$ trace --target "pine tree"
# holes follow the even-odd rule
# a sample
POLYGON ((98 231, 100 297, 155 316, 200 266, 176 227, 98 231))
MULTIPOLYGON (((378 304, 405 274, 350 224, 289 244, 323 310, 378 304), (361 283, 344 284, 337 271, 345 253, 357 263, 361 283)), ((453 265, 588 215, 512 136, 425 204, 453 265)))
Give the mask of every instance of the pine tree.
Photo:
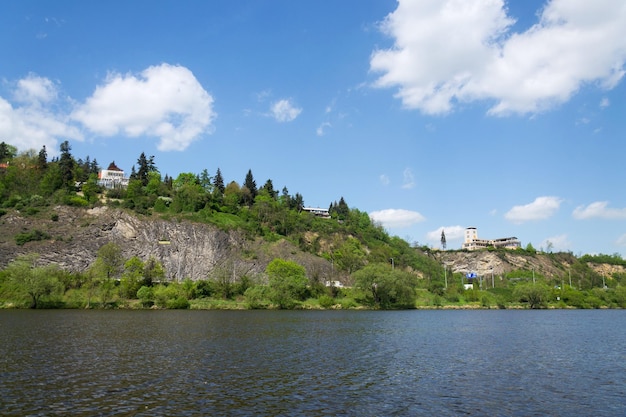
POLYGON ((244 184, 242 188, 243 194, 243 203, 249 206, 253 204, 257 194, 258 194, 257 186, 252 174, 251 170, 249 170, 245 177, 244 184))
POLYGON ((71 148, 68 141, 64 141, 60 146, 61 155, 59 161, 59 166, 61 174, 62 182, 63 186, 68 187, 68 188, 73 186, 72 182, 73 178, 73 171, 75 162, 70 152, 71 148))
POLYGON ((149 166, 149 162, 144 152, 142 152, 137 161, 138 169, 136 173, 136 179, 141 181, 142 185, 147 185, 148 179, 149 166))
POLYGON ((218 168, 215 176, 213 182, 213 184, 218 191, 223 195, 225 190, 225 187, 223 178, 220 169, 218 168))
POLYGON ((45 145, 44 144, 38 155, 38 161, 37 165, 39 170, 44 171, 46 170, 47 166, 47 153, 45 145))
POLYGON ((278 192, 274 190, 272 180, 268 179, 262 188, 264 190, 265 190, 272 199, 276 200, 278 196, 278 192))
POLYGON ((444 230, 442 228, 441 239, 441 245, 443 250, 446 250, 446 239, 444 230))

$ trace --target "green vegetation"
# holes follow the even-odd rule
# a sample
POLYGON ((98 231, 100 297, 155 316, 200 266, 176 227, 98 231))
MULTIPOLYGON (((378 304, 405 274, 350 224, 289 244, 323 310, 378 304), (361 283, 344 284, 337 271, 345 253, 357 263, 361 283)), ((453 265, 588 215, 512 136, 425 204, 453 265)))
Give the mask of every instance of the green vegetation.
MULTIPOLYGON (((285 186, 279 192, 269 178, 260 188, 249 169, 241 184, 234 181, 226 182, 218 167, 213 178, 206 169, 198 174, 186 172, 174 178, 161 175, 152 156, 141 154, 132 170, 127 188, 104 189, 98 185, 97 177, 100 167, 94 158, 74 159, 68 141, 60 146, 60 157, 48 161, 46 149, 20 153, 12 146, 0 142, 0 224, 13 215, 60 222, 55 206, 92 207, 107 205, 134 212, 138 216, 153 216, 165 219, 209 224, 224 230, 237 230, 250 239, 261 238, 268 243, 286 240, 302 251, 324 259, 332 266, 333 278, 351 286, 325 285, 322 278, 296 262, 278 257, 269 263, 263 273, 237 272, 233 260, 226 261, 200 281, 168 282, 163 265, 156 259, 124 258, 120 247, 111 242, 100 247, 95 262, 81 272, 69 272, 39 257, 36 252, 42 241, 65 237, 51 236, 45 228, 26 228, 4 237, 4 243, 18 245, 23 255, 6 264, 0 272, 0 307, 33 308, 193 308, 266 309, 362 308, 377 309, 434 308, 626 308, 625 273, 615 272, 601 275, 591 266, 601 264, 625 267, 626 263, 619 255, 585 255, 579 258, 567 253, 538 254, 531 244, 517 250, 518 255, 531 258, 543 256, 558 266, 558 273, 545 274, 540 270, 524 268, 490 279, 483 277, 467 289, 465 276, 443 268, 439 253, 388 234, 381 226, 373 223, 367 213, 349 207, 343 197, 329 204, 330 219, 319 218, 303 210, 305 197, 298 193, 292 195, 285 186)), ((488 248, 489 252, 504 259, 506 250, 488 248)), ((445 246, 445 236, 442 232, 441 243, 445 246)))

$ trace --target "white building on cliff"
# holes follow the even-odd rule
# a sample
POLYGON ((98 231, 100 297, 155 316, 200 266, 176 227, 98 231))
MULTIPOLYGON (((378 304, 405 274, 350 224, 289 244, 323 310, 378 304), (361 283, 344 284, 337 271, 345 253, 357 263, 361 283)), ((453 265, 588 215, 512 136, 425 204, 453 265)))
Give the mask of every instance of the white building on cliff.
POLYGON ((465 239, 461 249, 472 250, 485 249, 489 247, 512 249, 516 249, 521 247, 521 242, 516 237, 512 237, 493 239, 478 239, 477 227, 469 227, 465 229, 465 239))
POLYGON ((106 170, 101 170, 98 174, 98 185, 109 189, 120 188, 124 188, 128 186, 129 178, 125 177, 124 171, 115 165, 115 162, 112 162, 106 170))

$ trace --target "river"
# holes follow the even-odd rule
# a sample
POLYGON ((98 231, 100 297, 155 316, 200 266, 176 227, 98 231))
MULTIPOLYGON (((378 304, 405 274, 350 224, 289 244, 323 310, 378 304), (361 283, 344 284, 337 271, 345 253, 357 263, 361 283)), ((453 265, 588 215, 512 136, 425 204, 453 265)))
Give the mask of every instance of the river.
POLYGON ((500 310, 458 311, 438 310, 385 312, 371 311, 152 311, 0 310, 0 416, 457 416, 626 416, 626 310, 500 310))

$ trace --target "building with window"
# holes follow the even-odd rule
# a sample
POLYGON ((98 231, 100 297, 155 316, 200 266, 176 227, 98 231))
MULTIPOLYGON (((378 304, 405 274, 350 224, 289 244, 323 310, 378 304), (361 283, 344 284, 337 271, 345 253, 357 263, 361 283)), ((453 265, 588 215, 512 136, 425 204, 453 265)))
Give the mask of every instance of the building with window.
POLYGON ((101 170, 98 174, 98 185, 108 189, 121 188, 125 188, 128 184, 129 178, 125 177, 124 171, 115 165, 115 162, 112 162, 106 170, 101 170))
POLYGON ((465 237, 463 245, 462 243, 462 248, 468 250, 472 250, 485 249, 489 247, 512 249, 516 249, 521 247, 521 242, 516 237, 512 237, 493 239, 482 239, 478 238, 477 228, 473 227, 469 227, 465 229, 465 237))
POLYGON ((303 207, 302 210, 313 214, 316 216, 324 218, 329 218, 331 217, 328 209, 309 207, 303 207))

